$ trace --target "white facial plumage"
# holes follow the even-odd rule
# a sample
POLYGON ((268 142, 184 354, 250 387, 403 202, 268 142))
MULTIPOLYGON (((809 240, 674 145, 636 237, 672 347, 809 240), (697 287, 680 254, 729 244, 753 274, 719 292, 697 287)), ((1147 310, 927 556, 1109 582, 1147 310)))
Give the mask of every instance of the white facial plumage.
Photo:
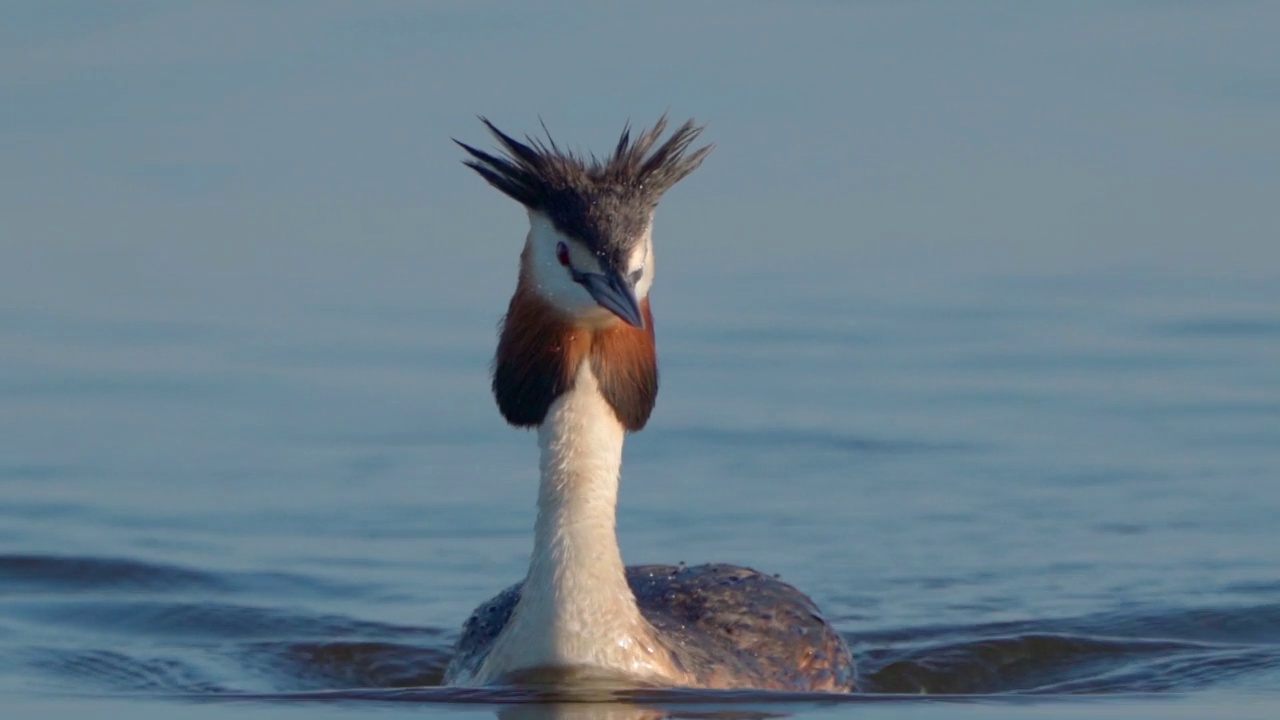
MULTIPOLYGON (((565 235, 542 213, 529 211, 530 229, 527 240, 528 252, 527 258, 528 270, 536 292, 554 307, 579 321, 605 323, 617 319, 615 315, 598 304, 585 287, 573 279, 570 267, 580 273, 603 273, 605 269, 600 258, 579 241, 565 235), (562 265, 558 256, 558 247, 562 243, 568 251, 570 268, 562 265)), ((620 273, 634 284, 636 299, 644 300, 653 283, 654 257, 650 226, 644 232, 620 273)))

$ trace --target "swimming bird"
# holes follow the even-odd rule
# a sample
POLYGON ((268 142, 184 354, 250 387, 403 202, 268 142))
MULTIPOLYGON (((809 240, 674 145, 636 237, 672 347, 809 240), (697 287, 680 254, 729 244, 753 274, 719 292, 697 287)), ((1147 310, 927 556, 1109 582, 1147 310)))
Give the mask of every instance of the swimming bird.
POLYGON ((624 437, 645 427, 659 391, 654 326, 648 295, 654 279, 653 218, 661 196, 700 165, 712 147, 690 148, 703 129, 690 119, 664 139, 666 116, 633 138, 628 124, 611 154, 601 157, 562 150, 543 127, 546 139, 516 140, 481 118, 502 148, 497 155, 458 142, 469 156, 464 163, 527 210, 530 226, 520 258, 518 280, 502 325, 492 372, 492 391, 503 416, 513 427, 536 428, 541 457, 533 551, 525 579, 480 606, 465 623, 444 677, 447 685, 606 683, 633 686, 770 689, 800 691, 853 691, 854 667, 848 646, 809 598, 788 583, 749 568, 723 564, 624 567, 616 532, 616 510, 624 437))

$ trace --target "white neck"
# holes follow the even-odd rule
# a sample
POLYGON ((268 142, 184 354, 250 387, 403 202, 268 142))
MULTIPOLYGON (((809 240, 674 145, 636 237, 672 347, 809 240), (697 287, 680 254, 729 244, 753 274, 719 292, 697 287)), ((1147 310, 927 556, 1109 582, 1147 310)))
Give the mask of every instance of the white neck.
POLYGON ((675 671, 666 652, 657 646, 653 629, 641 615, 626 580, 616 533, 616 505, 625 431, 601 393, 587 361, 583 362, 572 388, 553 403, 538 432, 541 455, 541 478, 533 555, 518 605, 475 678, 480 684, 497 682, 514 672, 537 670, 586 670, 638 679, 671 679, 675 671))

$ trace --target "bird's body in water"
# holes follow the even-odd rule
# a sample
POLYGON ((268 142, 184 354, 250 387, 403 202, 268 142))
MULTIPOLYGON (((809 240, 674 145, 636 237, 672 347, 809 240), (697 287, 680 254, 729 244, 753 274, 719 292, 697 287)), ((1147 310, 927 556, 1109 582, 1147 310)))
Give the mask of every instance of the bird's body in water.
POLYGON ((624 434, 644 428, 656 399, 659 378, 649 297, 654 271, 651 231, 654 212, 662 194, 698 167, 711 148, 689 149, 701 129, 689 121, 660 143, 666 119, 633 139, 625 130, 613 154, 601 159, 564 152, 552 140, 519 142, 485 122, 504 148, 499 156, 461 145, 472 156, 467 163, 497 189, 526 206, 530 220, 517 286, 504 319, 491 382, 500 411, 512 426, 537 428, 541 474, 533 550, 527 577, 478 608, 466 624, 444 679, 456 685, 603 682, 607 684, 814 691, 852 691, 854 667, 847 645, 802 592, 772 576, 730 565, 624 567, 616 534, 616 508, 624 434))

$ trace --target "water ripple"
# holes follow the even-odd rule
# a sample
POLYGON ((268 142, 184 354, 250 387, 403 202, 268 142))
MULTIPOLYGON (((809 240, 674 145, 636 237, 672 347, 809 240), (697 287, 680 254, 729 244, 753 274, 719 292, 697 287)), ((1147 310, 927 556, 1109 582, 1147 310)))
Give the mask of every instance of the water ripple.
MULTIPOLYGON (((392 624, 310 609, 289 588, 324 585, 305 576, 264 577, 253 573, 227 573, 118 558, 0 555, 0 626, 26 630, 0 634, 0 673, 36 677, 53 688, 202 696, 300 697, 345 699, 506 702, 511 691, 438 689, 454 636, 454 629, 392 624), (190 593, 232 595, 250 588, 277 601, 294 597, 288 608, 190 598, 190 593)), ((1139 611, 1033 621, 888 629, 849 635, 858 652, 860 682, 865 693, 906 695, 1113 694, 1230 686, 1280 669, 1280 602, 1247 606, 1139 611)), ((686 701, 730 701, 733 694, 681 691, 686 701)))

